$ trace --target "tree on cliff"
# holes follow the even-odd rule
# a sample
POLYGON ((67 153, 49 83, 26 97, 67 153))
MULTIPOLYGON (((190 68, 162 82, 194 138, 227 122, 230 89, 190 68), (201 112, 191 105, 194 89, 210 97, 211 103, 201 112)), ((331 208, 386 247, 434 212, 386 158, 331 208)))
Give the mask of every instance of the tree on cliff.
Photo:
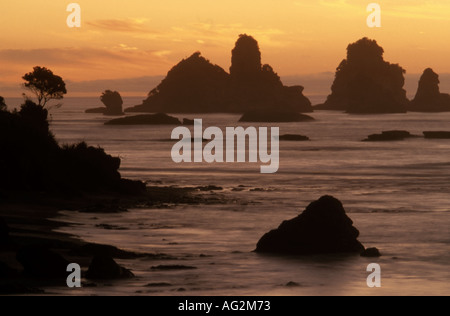
POLYGON ((331 95, 329 95, 325 104, 318 107, 319 109, 336 110, 346 111, 350 113, 402 113, 406 112, 406 107, 409 101, 406 97, 406 92, 403 88, 405 81, 404 76, 405 70, 398 65, 384 61, 383 56, 384 52, 383 48, 379 46, 375 40, 371 40, 367 38, 362 39, 349 45, 347 49, 347 58, 341 62, 337 69, 331 95))
POLYGON ((47 103, 51 100, 58 100, 62 99, 67 92, 65 83, 61 77, 56 75, 50 70, 44 67, 35 66, 32 72, 26 74, 21 78, 25 80, 24 87, 30 90, 37 98, 39 106, 45 107, 47 103))
POLYGON ((123 114, 123 108, 122 110, 123 101, 121 96, 119 92, 115 91, 107 90, 102 93, 102 94, 100 98, 101 102, 106 106, 106 111, 103 113, 106 115, 119 115, 123 114))

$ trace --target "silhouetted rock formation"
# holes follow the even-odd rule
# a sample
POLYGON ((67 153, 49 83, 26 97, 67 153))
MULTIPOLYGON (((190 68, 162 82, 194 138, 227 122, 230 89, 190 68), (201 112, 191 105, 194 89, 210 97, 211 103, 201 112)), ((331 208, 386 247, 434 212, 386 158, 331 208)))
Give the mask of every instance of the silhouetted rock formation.
POLYGON ((291 112, 272 110, 257 110, 246 113, 240 118, 239 122, 299 122, 305 122, 314 121, 314 119, 310 116, 296 112, 291 112))
POLYGON ((450 131, 425 131, 423 133, 426 139, 450 139, 450 131))
POLYGON ((434 72, 431 68, 427 68, 424 72, 420 79, 418 88, 417 93, 415 97, 410 103, 408 107, 408 111, 423 112, 441 112, 450 111, 450 95, 448 94, 440 93, 439 84, 439 75, 434 72))
POLYGON ((38 246, 28 246, 18 250, 16 258, 21 263, 24 268, 24 272, 26 276, 35 278, 56 279, 66 279, 68 274, 66 272, 69 262, 57 253, 38 246))
POLYGON ((333 197, 329 196, 325 196, 310 204, 302 214, 292 220, 283 222, 278 229, 272 231, 264 235, 257 244, 256 252, 263 253, 273 253, 297 255, 325 254, 330 253, 360 253, 365 250, 364 246, 357 240, 359 232, 356 228, 352 226, 353 222, 346 214, 341 202, 333 197))
POLYGON ((310 140, 309 137, 301 135, 289 134, 285 134, 287 135, 281 135, 279 138, 280 141, 308 141, 310 140))
POLYGON ((154 112, 177 113, 199 113, 220 112, 226 109, 227 101, 226 91, 229 79, 229 75, 220 67, 211 63, 203 57, 199 51, 188 58, 183 60, 169 71, 166 78, 162 81, 158 87, 152 90, 147 98, 142 105, 126 110, 126 112, 154 112))
POLYGON ((241 35, 236 43, 236 47, 232 50, 232 63, 229 74, 219 66, 212 64, 198 52, 181 62, 170 70, 167 76, 158 87, 151 91, 148 97, 142 104, 126 110, 126 112, 154 112, 177 113, 241 113, 258 109, 282 109, 286 111, 303 112, 312 112, 311 102, 303 95, 303 86, 284 87, 280 78, 274 71, 270 65, 261 65, 261 54, 257 41, 248 35, 241 35))
POLYGON ((116 91, 107 90, 102 93, 100 98, 101 102, 106 106, 104 107, 100 107, 86 110, 85 113, 101 113, 105 115, 112 116, 120 116, 124 114, 122 109, 123 101, 120 93, 116 91))
POLYGON ((381 257, 382 255, 378 249, 376 248, 369 248, 365 250, 361 253, 362 258, 363 257, 365 257, 372 258, 381 257))
POLYGON ((367 139, 363 140, 366 141, 394 141, 405 140, 403 139, 414 137, 410 132, 406 131, 385 131, 381 133, 383 134, 377 134, 369 135, 367 139))
POLYGON ((335 78, 332 88, 332 93, 328 97, 325 103, 314 108, 320 110, 334 110, 345 111, 349 113, 371 114, 382 113, 405 113, 409 101, 406 96, 406 92, 403 88, 405 81, 404 76, 405 70, 396 64, 391 64, 383 60, 384 49, 373 40, 364 38, 354 43, 349 45, 347 49, 347 59, 343 60, 337 69, 335 78))
POLYGON ((303 94, 303 87, 299 86, 291 87, 285 87, 278 76, 270 65, 262 65, 261 60, 261 52, 257 41, 252 37, 245 34, 239 37, 232 52, 232 64, 230 68, 231 88, 230 94, 231 98, 230 111, 239 113, 256 110, 267 110, 282 109, 283 111, 302 112, 312 112, 312 107, 310 101, 303 94))
POLYGON ((90 114, 105 114, 107 110, 106 107, 97 107, 99 108, 94 108, 86 110, 85 113, 90 114))
POLYGON ((116 119, 106 122, 105 125, 182 125, 181 121, 174 117, 169 116, 163 113, 160 113, 152 115, 139 115, 116 119))
POLYGON ((105 191, 144 193, 146 184, 122 179, 118 170, 121 162, 119 158, 115 158, 105 153, 103 149, 91 147, 84 143, 73 145, 59 146, 49 129, 49 124, 47 119, 48 111, 28 99, 18 112, 0 111, 0 175, 0 189, 23 191, 68 192, 72 193, 81 192, 96 192, 105 191))
POLYGON ((86 274, 87 279, 100 280, 105 280, 122 279, 133 278, 134 274, 129 270, 120 266, 116 263, 112 257, 104 255, 96 255, 93 259, 86 274))

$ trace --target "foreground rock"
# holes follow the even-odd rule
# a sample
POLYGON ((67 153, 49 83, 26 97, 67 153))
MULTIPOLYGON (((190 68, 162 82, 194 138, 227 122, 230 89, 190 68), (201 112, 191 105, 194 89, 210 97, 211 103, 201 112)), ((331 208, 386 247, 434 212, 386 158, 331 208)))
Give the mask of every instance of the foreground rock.
POLYGON ((423 133, 426 139, 450 139, 450 131, 427 131, 423 133))
POLYGON ((310 140, 309 137, 301 135, 291 134, 287 134, 279 137, 279 140, 282 141, 308 141, 310 140))
POLYGON ((262 122, 266 123, 291 122, 307 122, 314 121, 313 117, 295 112, 280 111, 263 110, 259 111, 253 111, 245 113, 238 122, 262 122))
POLYGON ((139 115, 116 119, 106 122, 105 125, 183 125, 177 118, 161 113, 150 115, 139 115))
POLYGON ((359 231, 353 226, 353 222, 346 214, 341 202, 332 196, 325 196, 310 204, 302 214, 291 220, 283 222, 278 229, 272 231, 264 235, 257 244, 256 252, 263 253, 272 253, 296 255, 327 254, 332 253, 360 253, 365 250, 364 246, 358 241, 359 231))
POLYGON ((54 252, 39 246, 27 246, 19 250, 16 257, 19 262, 21 263, 24 268, 24 274, 28 277, 44 279, 64 279, 68 276, 66 270, 69 262, 60 255, 54 252))
POLYGON ((87 279, 102 280, 125 279, 134 277, 134 274, 129 270, 120 266, 114 261, 112 257, 105 255, 98 255, 93 258, 86 275, 87 279))
POLYGON ((398 141, 403 140, 407 138, 410 138, 415 137, 407 131, 385 131, 380 134, 377 134, 369 135, 367 139, 363 140, 366 141, 373 141, 371 142, 380 141, 398 141))
POLYGON ((408 107, 408 111, 421 112, 443 112, 450 111, 450 95, 448 94, 440 93, 439 82, 439 75, 434 72, 431 68, 427 68, 424 72, 420 79, 417 93, 414 99, 410 103, 408 107))

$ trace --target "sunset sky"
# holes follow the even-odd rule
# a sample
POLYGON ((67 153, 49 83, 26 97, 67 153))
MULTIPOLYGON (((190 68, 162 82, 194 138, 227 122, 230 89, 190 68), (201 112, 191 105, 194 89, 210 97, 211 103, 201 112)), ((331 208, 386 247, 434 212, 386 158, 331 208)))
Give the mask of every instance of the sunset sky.
POLYGON ((163 75, 175 64, 196 51, 201 51, 206 58, 228 70, 230 65, 231 51, 239 34, 246 33, 255 37, 259 42, 263 56, 263 63, 270 63, 281 76, 286 76, 333 72, 344 56, 347 45, 365 36, 375 39, 385 50, 385 60, 400 64, 410 73, 421 73, 426 67, 432 67, 438 73, 450 73, 450 1, 426 0, 379 0, 382 10, 382 28, 372 29, 366 26, 367 13, 366 8, 371 0, 231 0, 223 1, 201 0, 169 0, 165 1, 131 0, 126 1, 112 0, 78 0, 82 10, 82 28, 68 28, 66 7, 72 1, 52 0, 23 0, 18 1, 1 1, 0 6, 1 17, 0 24, 0 95, 13 94, 21 82, 21 76, 37 65, 48 67, 69 82, 132 78, 163 75))

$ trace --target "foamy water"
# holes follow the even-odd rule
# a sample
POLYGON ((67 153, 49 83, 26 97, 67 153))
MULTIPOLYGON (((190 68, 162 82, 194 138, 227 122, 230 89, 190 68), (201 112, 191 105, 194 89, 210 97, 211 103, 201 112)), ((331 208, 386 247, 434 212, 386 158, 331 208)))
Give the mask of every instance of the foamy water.
MULTIPOLYGON (((429 140, 414 138, 399 142, 366 143, 360 141, 369 135, 387 130, 406 130, 418 135, 427 130, 450 130, 450 113, 430 114, 417 113, 367 116, 328 112, 313 112, 316 122, 260 125, 280 127, 280 134, 302 134, 311 138, 310 142, 281 142, 280 170, 274 175, 260 175, 259 164, 175 164, 171 158, 171 148, 174 142, 169 142, 173 126, 103 126, 107 119, 101 115, 83 113, 86 108, 98 106, 96 99, 68 99, 62 108, 52 111, 52 130, 61 143, 86 141, 91 145, 104 147, 108 153, 122 157, 121 173, 124 177, 179 186, 217 185, 224 188, 219 194, 234 202, 222 205, 174 206, 167 209, 136 209, 124 214, 103 215, 62 212, 61 219, 75 224, 62 230, 90 242, 111 244, 127 250, 169 254, 178 260, 155 261, 143 259, 118 261, 135 272, 137 279, 72 291, 65 289, 53 289, 56 293, 70 294, 231 295, 413 295, 450 294, 450 140, 429 140), (295 217, 312 201, 326 194, 330 194, 341 200, 348 213, 361 233, 360 240, 366 247, 378 247, 384 256, 378 259, 369 259, 356 256, 319 256, 299 258, 261 255, 252 252, 261 236, 285 220, 295 217), (368 289, 366 266, 374 261, 382 267, 382 289, 368 289), (174 271, 153 271, 150 267, 158 265, 186 265, 197 269, 174 271), (95 226, 101 224, 114 225, 121 229, 107 231, 95 226), (146 287, 150 283, 166 283, 166 286, 146 287), (295 282, 299 286, 287 287, 287 282, 295 282), (241 186, 242 191, 234 191, 241 186)), ((179 118, 202 118, 204 126, 251 126, 238 123, 239 115, 173 115, 179 118)), ((126 105, 134 105, 144 98, 125 99, 126 105)))

